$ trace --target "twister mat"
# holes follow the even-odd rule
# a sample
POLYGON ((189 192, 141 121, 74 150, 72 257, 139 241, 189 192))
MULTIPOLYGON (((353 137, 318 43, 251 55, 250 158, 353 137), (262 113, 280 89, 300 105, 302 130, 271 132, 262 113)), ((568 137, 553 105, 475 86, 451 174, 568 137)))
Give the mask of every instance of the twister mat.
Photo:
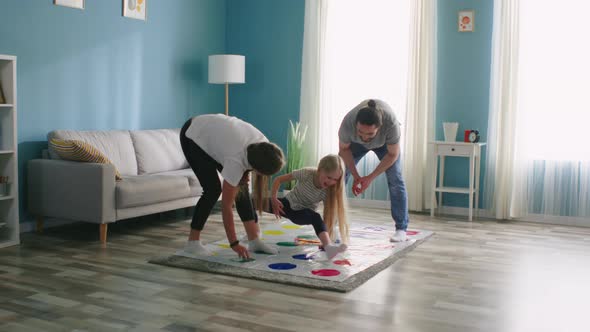
POLYGON ((237 254, 228 246, 226 238, 206 245, 211 252, 210 256, 193 256, 180 250, 171 256, 151 259, 151 263, 257 279, 336 291, 348 291, 358 286, 383 269, 391 264, 404 253, 433 234, 429 231, 408 229, 408 241, 393 244, 388 240, 395 230, 393 225, 377 225, 355 221, 350 224, 350 241, 347 251, 335 257, 332 261, 328 260, 324 252, 318 249, 319 240, 315 234, 312 226, 298 226, 284 219, 279 222, 262 224, 262 240, 266 243, 275 246, 280 252, 275 255, 251 253, 252 261, 239 260, 237 254))

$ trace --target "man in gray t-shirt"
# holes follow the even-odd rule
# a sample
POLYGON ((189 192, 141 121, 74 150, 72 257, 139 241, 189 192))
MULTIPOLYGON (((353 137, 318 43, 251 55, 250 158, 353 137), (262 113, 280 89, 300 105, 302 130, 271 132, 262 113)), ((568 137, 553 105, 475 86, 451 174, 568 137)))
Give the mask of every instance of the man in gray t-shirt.
POLYGON ((339 154, 343 159, 347 168, 346 180, 352 174, 354 180, 352 190, 354 195, 358 195, 364 192, 378 175, 385 171, 389 189, 391 208, 391 214, 396 226, 396 231, 391 240, 397 242, 406 240, 406 231, 409 220, 407 202, 407 194, 404 181, 401 172, 401 163, 399 159, 400 151, 400 140, 401 134, 400 125, 389 105, 378 99, 364 100, 344 117, 339 130, 339 154), (356 168, 356 164, 368 151, 373 151, 381 161, 373 172, 365 176, 360 176, 356 168))

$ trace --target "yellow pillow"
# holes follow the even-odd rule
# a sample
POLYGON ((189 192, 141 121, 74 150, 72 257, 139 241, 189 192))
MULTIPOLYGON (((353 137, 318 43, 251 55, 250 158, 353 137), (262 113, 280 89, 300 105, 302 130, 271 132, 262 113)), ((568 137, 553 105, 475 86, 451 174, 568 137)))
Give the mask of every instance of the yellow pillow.
MULTIPOLYGON (((113 163, 103 154, 97 149, 91 145, 85 142, 77 140, 65 140, 52 138, 49 143, 51 147, 61 158, 65 160, 96 163, 109 164, 113 163)), ((117 181, 122 179, 121 175, 115 167, 115 175, 117 181)))

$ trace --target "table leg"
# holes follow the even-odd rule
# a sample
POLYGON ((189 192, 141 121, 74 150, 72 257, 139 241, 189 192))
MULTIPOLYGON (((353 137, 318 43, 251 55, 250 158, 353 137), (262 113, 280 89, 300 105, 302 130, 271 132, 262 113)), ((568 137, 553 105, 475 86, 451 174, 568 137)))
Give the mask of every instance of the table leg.
POLYGON ((432 184, 431 203, 431 207, 430 214, 432 218, 434 215, 434 211, 437 203, 436 200, 436 190, 435 192, 436 186, 437 174, 438 162, 438 158, 435 152, 434 156, 433 161, 434 159, 434 164, 432 174, 432 184))
MULTIPOLYGON (((444 186, 444 180, 445 160, 445 156, 443 155, 444 156, 440 156, 441 162, 440 160, 439 179, 438 187, 441 188, 444 186)), ((441 191, 439 191, 439 198, 438 203, 439 201, 439 206, 442 206, 443 200, 443 192, 441 191)))
POLYGON ((479 193, 480 175, 480 171, 481 155, 480 152, 476 158, 475 173, 475 206, 476 216, 480 217, 479 216, 479 193))
POLYGON ((472 154, 469 158, 469 218, 468 216, 469 221, 472 221, 473 217, 473 213, 474 191, 474 180, 475 156, 472 154))

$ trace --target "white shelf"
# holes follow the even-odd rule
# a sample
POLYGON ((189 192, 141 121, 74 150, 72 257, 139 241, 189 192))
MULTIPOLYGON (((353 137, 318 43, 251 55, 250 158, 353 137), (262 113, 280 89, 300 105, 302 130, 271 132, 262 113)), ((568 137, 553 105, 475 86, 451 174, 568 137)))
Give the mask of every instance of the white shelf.
POLYGON ((4 104, 0 104, 0 142, 2 142, 0 153, 0 176, 7 176, 10 180, 10 188, 9 195, 0 196, 0 221, 4 224, 0 228, 0 248, 6 247, 19 244, 19 212, 18 175, 17 136, 17 60, 15 56, 3 55, 0 54, 0 80, 4 97, 4 104))
MULTIPOLYGON (((434 189, 437 192, 458 193, 463 194, 469 194, 470 192, 469 188, 457 187, 438 187, 434 189)), ((476 191, 472 189, 473 193, 474 192, 476 191)))

